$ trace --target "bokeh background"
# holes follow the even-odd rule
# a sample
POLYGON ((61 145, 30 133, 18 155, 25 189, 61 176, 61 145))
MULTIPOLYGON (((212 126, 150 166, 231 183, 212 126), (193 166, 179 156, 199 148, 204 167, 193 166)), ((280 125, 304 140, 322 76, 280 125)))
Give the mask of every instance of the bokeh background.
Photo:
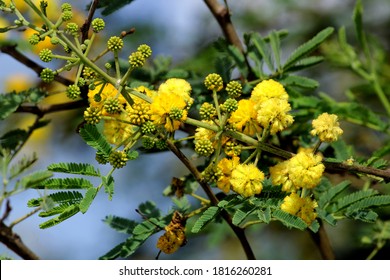
MULTIPOLYGON (((126 238, 108 227, 102 220, 109 214, 140 220, 135 210, 140 202, 152 200, 165 212, 171 208, 171 200, 160 195, 164 188, 169 185, 173 176, 180 177, 188 172, 170 152, 156 154, 145 154, 115 173, 115 193, 112 201, 107 200, 107 195, 101 192, 86 214, 79 214, 52 228, 40 230, 38 226, 44 220, 35 215, 13 228, 28 246, 43 259, 96 259, 126 238)), ((191 66, 195 57, 205 54, 215 40, 222 35, 220 28, 203 1, 199 0, 138 0, 115 13, 104 18, 107 28, 100 38, 102 45, 107 38, 134 27, 137 32, 125 38, 125 47, 131 51, 144 42, 152 47, 154 57, 161 55, 171 57, 173 66, 191 66)), ((345 25, 352 35, 352 11, 355 1, 321 0, 243 0, 228 1, 232 14, 232 19, 240 36, 249 31, 255 31, 265 35, 273 29, 288 29, 290 35, 282 41, 285 57, 297 46, 327 26, 340 27, 345 25)), ((31 140, 24 148, 22 155, 37 151, 40 158, 34 169, 43 169, 49 164, 55 162, 94 162, 95 152, 83 142, 75 130, 81 119, 82 111, 77 110, 45 116, 52 121, 48 126, 35 132, 31 140)), ((285 229, 278 222, 270 225, 253 227, 247 233, 258 259, 318 259, 320 256, 308 233, 285 229)), ((245 256, 233 234, 225 234, 231 230, 226 226, 210 227, 202 235, 190 236, 187 245, 173 255, 162 255, 161 259, 241 259, 245 256)), ((25 89, 39 82, 35 73, 7 55, 0 53, 0 92, 25 89)), ((365 10, 365 28, 378 37, 388 51, 390 44, 390 0, 362 0, 365 10)), ((327 227, 337 257, 346 259, 365 258, 371 249, 356 251, 359 241, 356 225, 351 226, 351 222, 342 222, 335 228, 327 227)), ((307 75, 321 82, 320 90, 328 93, 340 100, 345 100, 344 91, 354 83, 356 78, 350 74, 338 71, 325 62, 321 67, 317 67, 307 75)), ((369 131, 352 126, 345 136, 363 156, 381 142, 369 131)), ((26 205, 27 200, 45 194, 31 189, 11 198, 12 213, 6 222, 12 221, 31 211, 26 205)), ((16 125, 25 128, 32 124, 33 118, 26 114, 18 114, 8 122, 0 122, 1 135, 16 125)), ((159 253, 155 246, 158 235, 152 238, 134 255, 133 259, 152 259, 159 253)), ((75 6, 79 11, 77 15, 82 23, 86 14, 86 6, 89 1, 67 1, 75 6)), ((202 64, 193 67, 199 69, 213 69, 213 58, 202 59, 202 64)), ((33 50, 24 45, 19 46, 29 57, 41 64, 33 50)), ((59 94, 46 101, 54 103, 64 101, 63 88, 58 87, 59 94)), ((20 258, 0 243, 0 255, 20 258)), ((24 32, 17 34, 1 35, 0 40, 9 39, 18 41, 24 32)), ((57 0, 48 3, 56 14, 62 2, 57 0)), ((0 27, 6 25, 9 19, 0 14, 0 27)), ((100 166, 102 173, 107 172, 106 167, 100 166)))

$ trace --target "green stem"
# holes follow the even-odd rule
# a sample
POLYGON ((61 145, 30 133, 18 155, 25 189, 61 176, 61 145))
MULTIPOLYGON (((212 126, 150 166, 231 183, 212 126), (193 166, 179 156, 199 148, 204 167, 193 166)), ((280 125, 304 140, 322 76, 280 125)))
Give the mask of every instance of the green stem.
POLYGON ((377 95, 385 109, 388 115, 389 117, 390 115, 390 103, 380 84, 377 76, 376 73, 373 73, 373 75, 372 84, 377 95))

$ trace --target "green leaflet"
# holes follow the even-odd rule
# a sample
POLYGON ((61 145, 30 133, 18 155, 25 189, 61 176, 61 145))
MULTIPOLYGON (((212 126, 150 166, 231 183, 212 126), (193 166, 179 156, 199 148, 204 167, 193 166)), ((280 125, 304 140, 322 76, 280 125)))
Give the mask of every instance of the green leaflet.
POLYGON ((290 214, 281 210, 277 209, 274 209, 272 213, 272 217, 280 221, 287 227, 292 228, 296 228, 302 230, 306 229, 308 226, 302 219, 296 216, 290 214))
POLYGON ((30 174, 26 176, 21 179, 20 183, 23 188, 38 188, 48 180, 50 180, 49 178, 53 176, 53 173, 50 171, 42 170, 44 171, 37 171, 30 174))
POLYGON ((86 213, 89 208, 91 204, 95 198, 98 192, 98 189, 93 187, 87 190, 85 195, 83 199, 80 202, 79 206, 80 210, 83 214, 86 213))
POLYGON ((390 195, 374 195, 376 196, 366 197, 354 203, 347 208, 347 213, 349 213, 353 212, 357 210, 381 206, 386 206, 390 205, 390 195))
POLYGON ((288 72, 295 72, 300 71, 305 69, 316 65, 324 61, 324 57, 320 56, 309 56, 298 61, 295 65, 290 67, 288 70, 288 72))
POLYGON ((260 34, 256 33, 252 33, 251 35, 250 33, 250 42, 254 52, 255 52, 258 58, 263 59, 267 66, 271 71, 274 71, 274 66, 271 57, 271 53, 264 39, 260 34))
POLYGON ((113 195, 114 191, 114 179, 112 175, 109 176, 105 176, 101 177, 103 185, 104 185, 104 189, 105 191, 108 195, 109 200, 112 200, 113 195))
POLYGON ((79 133, 85 142, 90 146, 95 149, 100 153, 107 157, 108 157, 111 152, 111 146, 101 134, 98 130, 96 126, 87 124, 81 128, 79 133))
POLYGON ((279 81, 286 86, 296 86, 304 88, 313 89, 317 88, 319 85, 319 83, 315 80, 301 76, 291 75, 289 75, 279 81))
POLYGON ((284 72, 285 71, 289 69, 289 68, 293 66, 300 60, 313 51, 333 33, 334 29, 335 28, 329 27, 316 34, 312 39, 311 39, 300 46, 292 53, 285 63, 283 67, 284 72))
POLYGON ((318 202, 319 207, 322 208, 327 207, 325 206, 332 202, 335 197, 343 191, 348 188, 351 183, 348 181, 344 181, 335 186, 330 185, 330 186, 325 192, 320 194, 318 202))
POLYGON ((238 225, 244 221, 244 219, 248 217, 252 212, 256 210, 257 207, 255 205, 247 203, 246 202, 243 206, 236 210, 234 214, 233 213, 232 221, 234 225, 238 225))
POLYGON ((59 189, 85 189, 92 188, 93 184, 88 180, 83 178, 51 178, 53 179, 49 179, 45 180, 33 185, 32 187, 36 189, 50 189, 54 190, 59 189))
POLYGON ((278 33, 274 30, 269 34, 271 48, 273 52, 274 59, 276 64, 277 70, 280 70, 281 66, 281 56, 280 39, 278 33))
POLYGON ((46 168, 49 170, 54 172, 58 172, 72 174, 84 175, 93 176, 100 176, 100 174, 99 170, 96 170, 94 166, 90 164, 86 163, 72 163, 74 162, 69 163, 65 163, 61 162, 63 163, 55 163, 51 164, 46 168))
POLYGON ((41 229, 45 229, 51 227, 60 223, 71 217, 76 214, 80 211, 79 206, 73 204, 66 208, 66 210, 56 217, 45 222, 39 225, 39 226, 41 229))
POLYGON ((366 198, 377 194, 378 192, 374 190, 370 189, 366 190, 363 190, 351 193, 351 194, 342 197, 335 202, 335 203, 332 207, 332 213, 336 213, 340 211, 354 203, 364 198, 366 198))
POLYGON ((112 228, 118 232, 127 234, 131 234, 138 223, 136 221, 130 220, 126 218, 116 216, 112 215, 108 215, 104 220, 104 222, 110 226, 112 228))
POLYGON ((191 232, 196 233, 200 232, 203 228, 217 216, 221 211, 221 209, 220 208, 215 206, 211 206, 202 213, 202 214, 194 224, 191 230, 191 232))

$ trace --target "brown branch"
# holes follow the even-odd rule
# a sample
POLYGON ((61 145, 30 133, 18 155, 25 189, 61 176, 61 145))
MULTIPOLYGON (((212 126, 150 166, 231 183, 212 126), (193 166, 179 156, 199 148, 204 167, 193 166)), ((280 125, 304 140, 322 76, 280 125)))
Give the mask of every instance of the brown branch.
POLYGON ((319 220, 320 226, 319 230, 315 233, 311 231, 309 231, 313 240, 318 248, 323 259, 326 260, 334 260, 335 256, 328 237, 323 224, 321 220, 319 220))
MULTIPOLYGON (((44 68, 38 64, 21 53, 16 49, 17 45, 5 45, 1 46, 0 51, 9 55, 24 65, 36 72, 39 77, 41 75, 40 74, 44 68)), ((58 82, 67 86, 73 84, 74 84, 74 82, 66 78, 59 75, 55 75, 54 80, 58 82)))
POLYGON ((21 239, 20 236, 13 232, 12 227, 5 225, 3 221, 8 217, 12 209, 9 203, 9 201, 7 201, 6 209, 4 214, 0 220, 0 242, 7 246, 8 248, 17 254, 22 258, 26 260, 37 260, 40 258, 26 246, 21 239))
POLYGON ((242 52, 244 52, 244 49, 240 39, 236 31, 234 26, 231 21, 229 10, 218 2, 217 0, 204 0, 205 3, 217 21, 221 28, 223 32, 225 37, 228 41, 231 44, 235 46, 242 52))
POLYGON ((85 107, 88 105, 86 100, 82 99, 82 100, 75 101, 57 104, 42 104, 34 105, 24 104, 18 107, 19 108, 15 111, 17 112, 22 113, 31 113, 41 117, 46 114, 62 111, 77 109, 85 107))
POLYGON ((81 28, 81 32, 82 36, 81 42, 84 42, 87 38, 88 40, 88 34, 93 17, 98 6, 99 0, 93 0, 90 7, 87 18, 81 28))
MULTIPOLYGON (((208 184, 203 179, 200 173, 197 169, 183 153, 175 145, 171 140, 167 140, 168 147, 179 159, 189 170, 194 176, 197 181, 210 199, 212 205, 217 205, 219 201, 215 194, 211 190, 208 184)), ((231 216, 224 210, 220 213, 224 219, 232 229, 236 235, 240 242, 243 248, 246 255, 247 259, 254 260, 255 256, 249 243, 246 237, 244 229, 234 225, 232 222, 231 216)))

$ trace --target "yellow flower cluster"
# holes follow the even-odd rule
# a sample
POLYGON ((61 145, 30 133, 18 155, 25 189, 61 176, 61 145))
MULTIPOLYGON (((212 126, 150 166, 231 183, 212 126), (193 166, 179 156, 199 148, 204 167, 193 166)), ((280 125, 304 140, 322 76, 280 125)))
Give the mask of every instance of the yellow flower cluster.
POLYGON ((281 210, 285 211, 286 212, 299 217, 303 220, 309 225, 316 219, 317 215, 314 211, 317 206, 317 202, 313 200, 309 197, 302 198, 296 193, 291 193, 290 195, 285 197, 281 206, 281 210))
POLYGON ((168 79, 165 83, 161 84, 156 94, 152 98, 152 102, 150 106, 151 120, 157 125, 163 125, 168 132, 172 132, 178 129, 180 125, 187 117, 187 111, 193 102, 193 100, 190 95, 191 90, 191 86, 186 80, 173 78, 172 79, 168 79), (177 118, 172 118, 172 111, 177 112, 181 112, 181 116, 177 118))
POLYGON ((303 150, 298 152, 295 156, 272 167, 270 167, 270 173, 273 185, 282 185, 282 190, 288 192, 294 192, 298 189, 303 188, 311 189, 315 187, 319 184, 320 180, 325 169, 325 167, 322 163, 322 157, 319 155, 315 155, 309 151, 303 150))
POLYGON ((285 129, 293 123, 293 118, 289 113, 291 107, 288 101, 288 95, 284 88, 280 83, 271 79, 260 82, 252 91, 250 99, 246 100, 240 100, 238 103, 238 109, 234 112, 232 114, 228 121, 230 123, 239 131, 251 136, 262 131, 262 129, 268 129, 271 135, 275 134, 285 129))
POLYGON ((231 190, 245 197, 249 197, 260 193, 263 187, 262 183, 264 179, 264 173, 257 168, 254 164, 239 164, 239 157, 234 156, 230 159, 224 158, 220 161, 217 166, 221 174, 217 181, 217 187, 223 191, 223 192, 227 193, 231 190))
POLYGON ((337 115, 325 113, 324 113, 320 115, 316 119, 312 121, 313 131, 312 129, 310 133, 314 136, 315 136, 317 135, 322 142, 333 142, 337 140, 339 135, 340 136, 343 132, 344 131, 340 128, 337 115))

